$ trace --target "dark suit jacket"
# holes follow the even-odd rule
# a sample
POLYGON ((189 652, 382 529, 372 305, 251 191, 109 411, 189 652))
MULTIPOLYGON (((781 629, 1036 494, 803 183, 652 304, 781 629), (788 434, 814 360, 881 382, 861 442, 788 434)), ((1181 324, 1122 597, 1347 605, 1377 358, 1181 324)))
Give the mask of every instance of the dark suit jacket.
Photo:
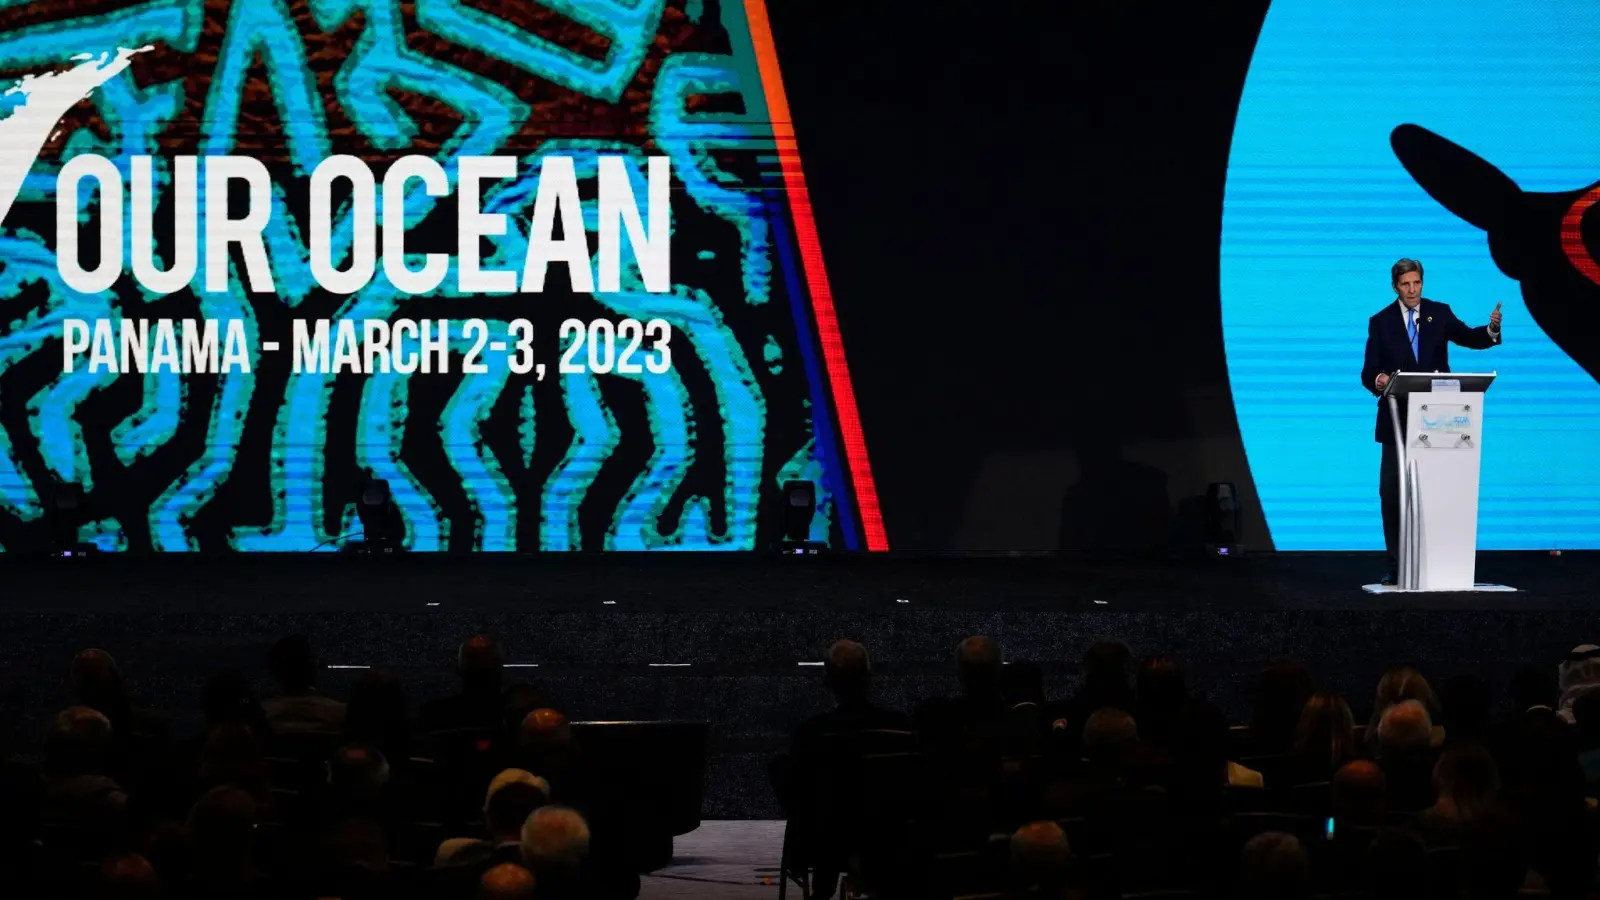
MULTIPOLYGON (((1418 309, 1418 359, 1413 356, 1399 302, 1392 301, 1369 319, 1369 330, 1361 376, 1361 385, 1379 398, 1375 429, 1375 440, 1381 443, 1391 440, 1392 431, 1379 390, 1373 386, 1378 374, 1400 371, 1449 372, 1449 343, 1455 343, 1470 349, 1488 349, 1500 343, 1499 336, 1491 337, 1486 326, 1471 328, 1457 318, 1448 305, 1423 298, 1418 309)), ((1405 425, 1406 407, 1401 403, 1401 425, 1405 425)))
POLYGON ((823 748, 825 736, 831 734, 872 730, 913 731, 912 717, 898 711, 881 707, 869 702, 859 702, 837 706, 833 709, 810 717, 802 721, 793 731, 791 745, 793 754, 815 753, 823 748))

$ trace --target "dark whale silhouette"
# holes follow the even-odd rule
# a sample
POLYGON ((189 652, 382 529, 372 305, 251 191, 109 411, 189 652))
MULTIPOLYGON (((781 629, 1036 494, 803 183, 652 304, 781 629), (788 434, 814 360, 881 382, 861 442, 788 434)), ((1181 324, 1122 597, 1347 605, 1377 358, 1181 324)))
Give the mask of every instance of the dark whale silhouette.
POLYGON ((1526 192, 1492 164, 1442 136, 1416 125, 1404 123, 1391 132, 1391 145, 1401 164, 1427 193, 1455 215, 1486 232, 1492 259, 1502 272, 1520 283, 1525 305, 1532 318, 1559 347, 1593 377, 1600 382, 1600 255, 1600 182, 1575 191, 1558 193, 1526 192))

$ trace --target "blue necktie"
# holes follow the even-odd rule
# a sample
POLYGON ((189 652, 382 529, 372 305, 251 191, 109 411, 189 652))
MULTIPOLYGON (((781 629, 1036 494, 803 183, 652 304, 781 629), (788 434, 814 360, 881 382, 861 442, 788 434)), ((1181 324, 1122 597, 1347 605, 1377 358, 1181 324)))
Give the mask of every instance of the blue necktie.
POLYGON ((1409 308, 1407 311, 1407 331, 1414 359, 1420 364, 1420 355, 1418 349, 1418 332, 1415 319, 1416 313, 1416 308, 1409 308))

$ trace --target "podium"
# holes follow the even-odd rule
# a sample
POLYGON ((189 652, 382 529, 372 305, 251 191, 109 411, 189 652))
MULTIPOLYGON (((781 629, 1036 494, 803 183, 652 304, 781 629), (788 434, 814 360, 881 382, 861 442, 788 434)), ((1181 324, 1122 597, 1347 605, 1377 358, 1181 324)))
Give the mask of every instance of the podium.
POLYGON ((1402 372, 1392 375, 1382 396, 1396 440, 1400 513, 1397 584, 1393 586, 1369 585, 1365 589, 1375 593, 1421 591, 1509 591, 1513 588, 1476 583, 1475 576, 1479 487, 1485 392, 1497 375, 1493 373, 1426 373, 1402 372), (1401 404, 1406 404, 1405 427, 1402 427, 1401 404))

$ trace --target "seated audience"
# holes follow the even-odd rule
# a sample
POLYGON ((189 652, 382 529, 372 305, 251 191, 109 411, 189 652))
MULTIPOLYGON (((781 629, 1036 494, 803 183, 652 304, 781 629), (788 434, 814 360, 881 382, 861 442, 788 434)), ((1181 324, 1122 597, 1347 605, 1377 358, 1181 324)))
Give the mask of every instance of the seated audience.
POLYGON ((108 775, 112 742, 112 724, 102 713, 86 707, 71 707, 54 716, 45 738, 41 812, 44 826, 58 830, 86 851, 97 852, 104 848, 120 826, 128 798, 119 784, 108 775))
POLYGON ((1490 726, 1490 706, 1488 685, 1479 677, 1469 674, 1455 676, 1447 680, 1442 686, 1439 699, 1442 713, 1442 723, 1446 729, 1450 743, 1483 743, 1488 739, 1490 726))
POLYGON ((1323 782, 1358 755, 1350 708, 1343 698, 1335 694, 1320 693, 1314 695, 1305 703, 1298 723, 1292 752, 1293 760, 1290 770, 1300 783, 1323 782))
POLYGON ((1313 848, 1321 886, 1324 891, 1348 892, 1362 888, 1361 876, 1369 846, 1386 823, 1386 802, 1384 776, 1378 766, 1370 761, 1356 760, 1344 765, 1335 775, 1331 784, 1329 807, 1332 821, 1331 828, 1326 825, 1322 844, 1313 848))
POLYGON ((1177 727, 1177 752, 1172 785, 1174 794, 1195 810, 1220 803, 1222 787, 1261 788, 1265 786, 1262 774, 1229 759, 1230 745, 1227 721, 1220 709, 1205 701, 1193 700, 1187 703, 1177 727))
POLYGON ((1331 783, 1330 810, 1339 830, 1346 831, 1356 828, 1379 828, 1385 824, 1387 809, 1385 773, 1375 763, 1363 760, 1354 760, 1341 767, 1331 783))
POLYGON ((1573 648, 1559 666, 1559 681, 1560 695, 1557 707, 1558 715, 1569 724, 1574 721, 1573 707, 1578 698, 1589 692, 1600 690, 1600 645, 1584 644, 1573 648))
POLYGON ((390 779, 390 768, 384 756, 373 747, 355 744, 338 748, 328 762, 327 790, 323 800, 323 815, 335 819, 354 816, 383 819, 388 809, 385 789, 390 779))
POLYGON ((1072 855, 1065 832, 1058 823, 1051 821, 1039 821, 1019 827, 1010 837, 1010 855, 1012 888, 1017 894, 1026 891, 1038 892, 1045 896, 1059 896, 1068 885, 1071 872, 1072 855))
POLYGON ((418 730, 424 734, 459 729, 480 729, 492 732, 499 723, 502 707, 504 656, 499 642, 486 634, 471 637, 461 645, 458 652, 457 673, 461 681, 460 691, 453 695, 426 701, 418 714, 418 730))
POLYGON ((69 671, 69 683, 74 704, 96 710, 112 723, 115 766, 131 765, 153 765, 162 762, 158 759, 170 737, 170 724, 164 716, 135 705, 131 692, 115 659, 104 650, 88 649, 75 655, 69 671), (138 751, 144 757, 134 761, 125 758, 138 751))
POLYGON ((1379 723, 1376 735, 1378 761, 1386 777, 1390 808, 1399 811, 1420 811, 1433 803, 1432 771, 1436 756, 1432 741, 1435 730, 1426 707, 1418 700, 1404 700, 1387 708, 1379 723))
POLYGON ((826 735, 872 730, 877 731, 909 731, 912 727, 911 718, 903 713, 877 705, 871 701, 871 663, 867 649, 861 644, 848 640, 840 640, 830 647, 824 660, 823 679, 835 702, 835 708, 806 718, 794 730, 791 742, 792 752, 797 755, 818 751, 826 735))
POLYGON ((320 694, 317 689, 317 678, 320 668, 309 640, 304 635, 290 635, 279 640, 268 653, 267 664, 280 695, 262 702, 265 718, 275 734, 321 733, 337 734, 344 728, 346 704, 320 694))
POLYGON ((263 747, 255 732, 249 727, 240 723, 231 723, 216 727, 209 732, 202 749, 198 770, 198 783, 201 790, 223 786, 237 788, 246 792, 259 803, 267 802, 270 789, 270 773, 263 747))
POLYGON ((478 895, 479 900, 534 900, 536 883, 533 874, 518 864, 511 862, 505 862, 495 866, 484 873, 481 879, 478 895))
POLYGON ((223 725, 238 724, 246 727, 261 740, 271 733, 260 703, 248 678, 236 670, 229 670, 217 674, 206 680, 202 688, 202 729, 186 740, 178 752, 188 760, 198 759, 211 730, 223 725))
POLYGON ((1167 752, 1175 748, 1180 719, 1189 701, 1186 673, 1182 664, 1177 658, 1169 655, 1159 655, 1145 659, 1140 665, 1137 677, 1136 716, 1142 738, 1156 748, 1167 752))
POLYGON ((1139 738, 1136 721, 1125 710, 1107 707, 1092 714, 1083 729, 1081 766, 1048 786, 1043 802, 1044 813, 1057 819, 1102 814, 1108 804, 1114 803, 1128 784, 1139 748, 1139 738))
MULTIPOLYGON (((782 855, 789 877, 808 876, 808 900, 828 897, 845 884, 864 896, 934 900, 945 897, 1216 900, 1511 900, 1518 895, 1583 900, 1597 896, 1600 815, 1589 795, 1600 791, 1600 647, 1580 646, 1556 669, 1520 669, 1506 686, 1471 675, 1448 676, 1438 698, 1414 669, 1391 669, 1379 684, 1370 732, 1358 741, 1348 703, 1333 693, 1313 693, 1303 665, 1275 660, 1259 677, 1245 728, 1230 730, 1220 702, 1240 700, 1209 663, 1195 674, 1166 654, 1149 657, 1130 686, 1127 647, 1099 641, 1084 656, 1082 681, 1068 700, 1044 703, 1042 667, 1022 662, 1005 667, 995 640, 971 636, 957 648, 958 694, 920 704, 914 719, 872 702, 872 662, 861 644, 841 640, 829 648, 822 673, 834 707, 798 722, 792 755, 817 776, 777 782, 789 820, 782 855), (1509 686, 1512 700, 1504 721, 1489 722, 1488 696, 1509 686), (1265 757, 1258 772, 1240 762, 1243 750, 1265 757)), ((679 816, 658 807, 664 781, 686 775, 638 747, 637 776, 615 767, 610 743, 579 748, 577 727, 533 685, 503 685, 500 646, 480 634, 459 649, 460 693, 427 704, 414 754, 404 685, 394 674, 369 669, 354 686, 335 738, 320 736, 332 703, 316 693, 317 664, 304 637, 279 640, 268 659, 282 695, 261 706, 244 674, 227 671, 204 682, 199 732, 165 748, 137 715, 117 661, 98 649, 76 655, 67 681, 74 704, 47 719, 40 756, 12 756, 0 764, 0 897, 271 900, 627 900, 639 894, 639 874, 667 861, 679 816)))
POLYGON ((1426 679, 1414 669, 1405 667, 1388 670, 1379 681, 1366 734, 1370 749, 1376 753, 1379 740, 1379 727, 1383 717, 1391 707, 1407 701, 1413 701, 1423 706, 1430 724, 1430 745, 1436 747, 1442 745, 1444 738, 1444 729, 1438 722, 1441 712, 1437 697, 1426 679))
POLYGON ((1301 900, 1309 895, 1312 881, 1310 862, 1304 846, 1296 836, 1279 832, 1268 832, 1253 837, 1245 844, 1240 857, 1239 883, 1237 895, 1241 900, 1301 900))
POLYGON ((1029 756, 1041 753, 1046 732, 1043 719, 1044 695, 1044 679, 1042 669, 1034 662, 1016 661, 1002 667, 1001 676, 1001 690, 1007 709, 1003 731, 1003 752, 1009 756, 1029 756))
POLYGON ((1310 670, 1304 664, 1294 660, 1280 659, 1272 662, 1258 677, 1253 711, 1245 744, 1237 749, 1239 753, 1253 756, 1287 754, 1293 748, 1303 709, 1314 692, 1315 686, 1310 670))
POLYGON ((347 742, 364 744, 374 747, 396 768, 411 756, 412 746, 409 705, 404 685, 394 673, 379 669, 372 669, 363 673, 352 689, 344 720, 344 737, 347 742))
POLYGON ((542 900, 576 900, 583 895, 583 870, 590 846, 590 830, 584 818, 575 810, 560 806, 543 806, 528 817, 521 830, 523 856, 535 879, 542 900))
POLYGON ((1416 900, 1430 896, 1431 880, 1426 849, 1421 839, 1411 832, 1394 828, 1379 829, 1366 850, 1364 870, 1366 894, 1375 900, 1416 900))
POLYGON ((134 854, 108 856, 101 864, 98 871, 100 896, 104 900, 159 900, 164 890, 161 878, 152 864, 142 856, 134 854))
POLYGON ((195 897, 214 896, 256 897, 264 892, 261 875, 256 868, 254 839, 258 821, 256 804, 249 793, 233 787, 214 787, 202 796, 189 815, 187 828, 192 850, 189 885, 186 892, 195 897))
POLYGON ((444 841, 438 849, 435 858, 435 865, 475 865, 487 862, 522 862, 522 828, 528 817, 549 801, 549 785, 545 780, 521 769, 507 769, 495 777, 489 786, 484 805, 484 815, 487 838, 454 838, 444 841))
POLYGON ((327 835, 323 870, 317 876, 318 895, 345 898, 385 898, 391 896, 398 885, 388 850, 390 835, 380 819, 356 815, 342 818, 333 824, 327 835))
POLYGON ((1429 844, 1445 846, 1460 846, 1468 834, 1498 811, 1499 776, 1493 758, 1480 745, 1460 744, 1448 749, 1440 756, 1433 772, 1435 802, 1419 816, 1414 828, 1429 844))
POLYGON ((919 705, 913 716, 917 729, 935 746, 948 750, 951 741, 988 731, 991 735, 1008 710, 1001 684, 1003 661, 1000 645, 988 637, 974 636, 962 641, 957 650, 957 672, 960 691, 956 696, 933 698, 919 705))
POLYGON ((541 776, 549 782, 551 800, 570 803, 577 801, 576 793, 582 789, 578 781, 582 774, 579 765, 579 750, 566 716, 557 710, 542 707, 527 714, 522 723, 519 745, 519 756, 524 768, 541 776))
POLYGON ((1079 741, 1089 717, 1098 710, 1109 707, 1123 710, 1131 715, 1136 710, 1131 651, 1124 643, 1113 641, 1097 641, 1086 650, 1080 664, 1080 679, 1077 688, 1069 698, 1047 703, 1041 718, 1048 727, 1053 753, 1068 759, 1078 757, 1080 748, 1079 741))

